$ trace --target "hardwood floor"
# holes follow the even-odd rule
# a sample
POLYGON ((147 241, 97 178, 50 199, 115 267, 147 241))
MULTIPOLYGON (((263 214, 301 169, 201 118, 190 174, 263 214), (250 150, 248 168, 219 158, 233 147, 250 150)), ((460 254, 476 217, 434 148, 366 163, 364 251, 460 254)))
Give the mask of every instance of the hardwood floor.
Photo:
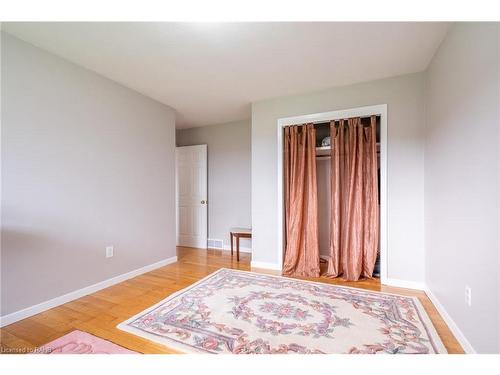
MULTIPOLYGON (((117 329, 116 325, 161 300, 176 291, 186 287, 221 267, 245 270, 250 270, 250 254, 242 253, 239 263, 230 256, 230 252, 217 250, 204 250, 178 247, 178 262, 166 266, 49 310, 0 329, 0 348, 3 353, 19 350, 33 349, 76 329, 88 332, 134 351, 145 353, 178 353, 169 348, 117 329)), ((449 353, 463 353, 462 348, 424 292, 407 289, 383 286, 376 280, 365 280, 357 282, 345 282, 336 279, 318 278, 310 278, 310 280, 406 295, 418 297, 431 319, 437 331, 449 353)), ((252 269, 254 271, 273 274, 278 272, 252 269)))

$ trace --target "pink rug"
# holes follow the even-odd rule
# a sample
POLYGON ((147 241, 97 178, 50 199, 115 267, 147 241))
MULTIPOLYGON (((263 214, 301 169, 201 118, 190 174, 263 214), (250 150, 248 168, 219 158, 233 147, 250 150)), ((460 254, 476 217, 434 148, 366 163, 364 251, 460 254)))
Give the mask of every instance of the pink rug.
POLYGON ((76 330, 44 345, 36 350, 35 353, 42 354, 136 354, 136 352, 129 350, 106 340, 99 338, 88 333, 76 330))

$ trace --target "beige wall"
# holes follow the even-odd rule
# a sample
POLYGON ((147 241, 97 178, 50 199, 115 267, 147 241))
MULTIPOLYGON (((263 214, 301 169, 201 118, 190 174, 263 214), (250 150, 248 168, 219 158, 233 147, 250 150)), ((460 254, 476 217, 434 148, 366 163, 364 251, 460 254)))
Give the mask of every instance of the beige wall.
POLYGON ((172 109, 91 72, 2 33, 2 75, 1 90, 2 120, 1 280, 1 315, 5 315, 112 277, 176 255, 175 242, 174 154, 175 142, 175 117, 172 109), (106 245, 114 245, 114 257, 105 259, 106 245))
POLYGON ((383 104, 388 104, 388 271, 388 278, 419 282, 424 282, 424 275, 423 168, 423 136, 425 116, 424 109, 424 73, 418 73, 409 75, 342 87, 306 94, 260 101, 252 104, 252 197, 253 261, 278 264, 277 240, 277 119, 285 117, 365 106, 383 104))
MULTIPOLYGON (((176 142, 178 146, 183 146, 201 144, 207 144, 208 165, 208 238, 224 240, 224 245, 229 246, 229 228, 233 226, 251 227, 251 125, 250 120, 240 122, 178 130, 176 142)), ((251 241, 242 239, 239 246, 251 248, 251 241)))
POLYGON ((500 166, 499 162, 500 134, 500 24, 457 24, 449 32, 432 61, 428 71, 427 84, 427 123, 425 149, 425 235, 426 257, 426 283, 444 307, 477 352, 500 352, 500 293, 499 188, 500 166), (464 298, 466 284, 472 288, 472 306, 468 308, 464 298))

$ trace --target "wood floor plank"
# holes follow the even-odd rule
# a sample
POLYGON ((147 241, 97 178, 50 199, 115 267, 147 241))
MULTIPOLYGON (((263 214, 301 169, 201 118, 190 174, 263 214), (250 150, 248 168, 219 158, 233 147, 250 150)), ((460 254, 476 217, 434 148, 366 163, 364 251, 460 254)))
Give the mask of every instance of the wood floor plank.
POLYGON ((6 330, 0 330, 1 352, 3 354, 19 354, 19 351, 15 350, 16 349, 25 349, 27 352, 31 349, 35 349, 36 345, 30 342, 24 340, 10 333, 6 330), (11 351, 10 349, 14 349, 11 351))
MULTIPOLYGON (((179 353, 172 349, 117 329, 117 324, 164 299, 169 295, 190 285, 220 268, 228 268, 272 274, 279 274, 279 272, 259 269, 250 269, 251 254, 241 253, 240 262, 236 262, 228 251, 198 249, 178 247, 178 262, 166 266, 49 310, 0 329, 0 352, 7 352, 15 348, 21 352, 33 349, 76 329, 88 332, 129 349, 142 353, 179 353)), ((418 297, 424 307, 449 353, 463 353, 463 350, 430 300, 423 291, 384 286, 376 279, 351 282, 321 277, 305 279, 343 286, 350 286, 369 290, 386 292, 418 297)))

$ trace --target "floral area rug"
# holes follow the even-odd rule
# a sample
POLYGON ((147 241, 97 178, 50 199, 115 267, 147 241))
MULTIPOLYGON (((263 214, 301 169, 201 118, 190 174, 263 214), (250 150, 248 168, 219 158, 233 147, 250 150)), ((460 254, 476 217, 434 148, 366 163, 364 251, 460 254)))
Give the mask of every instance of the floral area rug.
POLYGON ((425 311, 417 298, 336 286, 329 284, 227 269, 220 269, 196 283, 168 297, 159 303, 118 325, 120 329, 188 353, 226 353, 230 354, 261 353, 265 354, 282 353, 417 353, 425 354, 447 352, 425 311))

